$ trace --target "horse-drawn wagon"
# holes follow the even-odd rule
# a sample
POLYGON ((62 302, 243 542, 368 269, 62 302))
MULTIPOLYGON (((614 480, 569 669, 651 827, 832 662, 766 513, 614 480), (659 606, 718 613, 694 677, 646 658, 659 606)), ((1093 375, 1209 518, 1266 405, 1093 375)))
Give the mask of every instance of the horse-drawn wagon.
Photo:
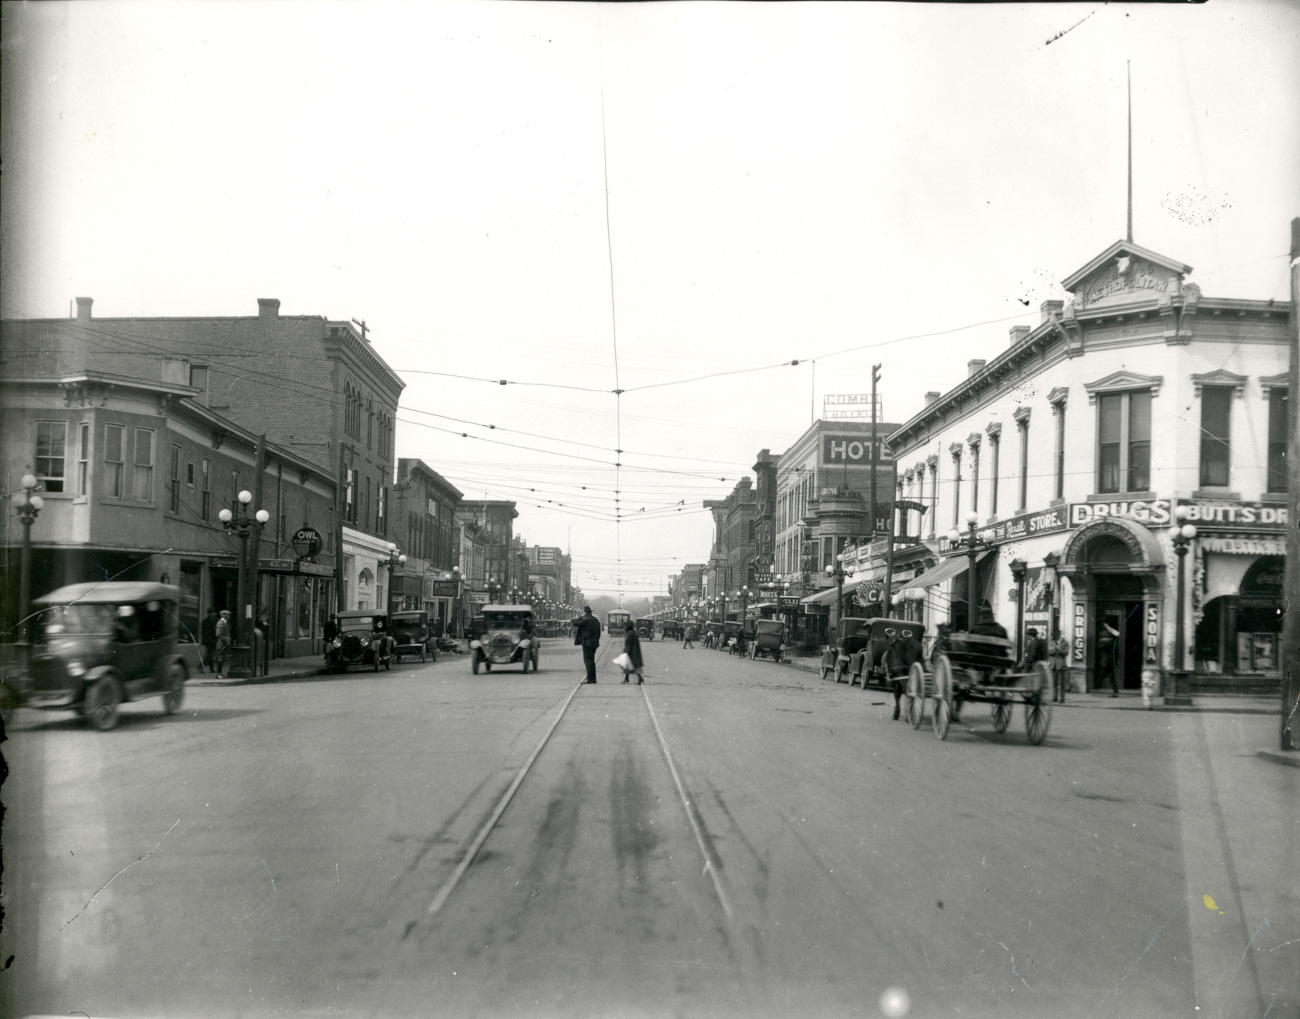
POLYGON ((991 703, 994 730, 1001 734, 1009 727, 1013 706, 1018 702, 1024 704, 1027 735, 1031 744, 1038 745, 1044 741, 1050 726, 1051 706, 1043 696, 1050 687, 1050 676, 1045 662, 1035 662, 1028 671, 1016 671, 1012 642, 1008 639, 971 633, 954 633, 939 644, 931 658, 932 670, 927 670, 922 662, 914 662, 908 675, 906 713, 914 728, 921 728, 927 698, 934 698, 933 725, 935 734, 941 740, 946 739, 951 722, 957 719, 965 703, 991 703))

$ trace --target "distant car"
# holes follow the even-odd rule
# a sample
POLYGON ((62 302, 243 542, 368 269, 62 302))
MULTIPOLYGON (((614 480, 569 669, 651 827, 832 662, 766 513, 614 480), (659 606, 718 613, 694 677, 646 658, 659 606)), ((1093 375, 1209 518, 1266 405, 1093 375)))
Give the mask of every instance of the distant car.
POLYGON ((411 610, 392 613, 390 620, 391 634, 394 642, 393 657, 399 661, 405 656, 416 657, 423 663, 427 657, 437 661, 437 648, 435 639, 431 634, 427 610, 411 610))
POLYGON ((655 626, 653 618, 642 617, 635 620, 635 628, 639 638, 643 640, 654 640, 655 626))
POLYGON ((377 673, 381 666, 391 670, 394 642, 391 633, 387 613, 368 610, 337 611, 331 618, 334 634, 327 647, 325 657, 326 671, 332 673, 345 672, 351 666, 371 667, 377 673))
POLYGON ((523 673, 539 670, 540 642, 534 630, 533 609, 528 605, 484 605, 482 609, 482 623, 470 643, 472 659, 472 673, 477 674, 482 666, 485 671, 491 671, 492 665, 521 664, 523 673))
POLYGON ((111 729, 117 724, 120 703, 160 696, 164 715, 174 714, 182 704, 188 671, 177 649, 177 610, 181 594, 175 586, 141 582, 89 582, 62 587, 36 600, 41 630, 26 673, 6 678, 2 697, 5 714, 16 707, 75 711, 101 732, 111 729))

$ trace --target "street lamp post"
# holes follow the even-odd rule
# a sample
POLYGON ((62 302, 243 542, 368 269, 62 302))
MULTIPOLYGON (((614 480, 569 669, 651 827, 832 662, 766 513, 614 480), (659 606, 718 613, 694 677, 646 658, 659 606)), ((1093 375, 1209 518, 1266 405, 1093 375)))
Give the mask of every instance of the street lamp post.
POLYGON ((948 533, 947 538, 954 547, 965 545, 968 559, 968 594, 967 627, 968 631, 977 621, 978 599, 978 591, 976 570, 978 551, 978 540, 976 534, 977 514, 972 511, 967 513, 965 519, 968 526, 968 535, 964 538, 958 530, 954 529, 948 533))
POLYGON ((1016 656, 1017 662, 1023 657, 1024 609, 1025 587, 1027 568, 1027 563, 1019 559, 1013 559, 1009 565, 1011 573, 1017 586, 1016 656))
POLYGON ((405 564, 407 557, 403 554, 399 554, 398 545, 390 542, 388 546, 388 559, 380 561, 379 565, 388 567, 388 589, 385 610, 390 616, 393 611, 393 589, 394 573, 396 568, 405 564))
POLYGON ((238 516, 227 507, 220 510, 218 516, 224 528, 237 534, 241 544, 237 578, 237 611, 235 615, 234 654, 229 675, 235 678, 247 678, 253 676, 253 610, 251 593, 257 582, 258 570, 255 566, 250 579, 248 564, 249 537, 255 537, 254 554, 260 553, 260 540, 261 528, 271 517, 266 509, 258 509, 251 517, 247 511, 253 496, 248 490, 241 490, 237 495, 238 516))
POLYGON ((747 585, 743 585, 739 591, 740 605, 740 621, 743 627, 745 619, 749 594, 749 589, 747 585))
POLYGON ((845 575, 842 563, 843 555, 839 554, 835 558, 834 565, 826 567, 826 572, 828 576, 835 580, 837 587, 837 607, 836 626, 843 617, 843 583, 845 575))
POLYGON ((496 577, 489 577, 487 583, 487 591, 489 599, 489 604, 494 604, 496 600, 496 596, 502 591, 503 585, 497 581, 496 577))
MULTIPOLYGON (((1188 676, 1185 666, 1184 603, 1184 580, 1185 560, 1191 543, 1197 535, 1197 528, 1189 523, 1181 523, 1172 533, 1173 548, 1178 560, 1176 587, 1176 608, 1174 666, 1171 672, 1173 691, 1167 691, 1163 702, 1168 706, 1190 706, 1193 702, 1188 689, 1188 676)), ((1180 505, 1175 512, 1176 521, 1186 520, 1188 508, 1180 505)))
POLYGON ((23 528, 20 562, 20 578, 18 616, 19 623, 17 636, 24 650, 23 655, 25 666, 31 643, 30 608, 31 576, 31 553, 30 530, 44 504, 43 498, 35 492, 38 482, 34 475, 27 473, 19 480, 23 491, 15 493, 12 500, 23 528))

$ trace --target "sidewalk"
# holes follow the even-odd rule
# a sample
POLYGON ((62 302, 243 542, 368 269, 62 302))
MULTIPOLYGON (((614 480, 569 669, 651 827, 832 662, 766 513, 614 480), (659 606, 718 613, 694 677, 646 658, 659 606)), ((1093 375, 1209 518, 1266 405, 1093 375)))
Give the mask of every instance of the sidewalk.
MULTIPOLYGON (((1070 693, 1065 703, 1053 705, 1056 710, 1067 709, 1143 711, 1149 710, 1153 713, 1202 713, 1277 716, 1281 711, 1278 696, 1214 693, 1195 694, 1193 705, 1186 707, 1166 707, 1158 699, 1152 709, 1145 708, 1138 692, 1125 692, 1114 698, 1106 692, 1070 693)), ((1268 748, 1256 750, 1256 756, 1285 766, 1300 767, 1300 753, 1268 748)), ((821 656, 786 656, 782 663, 816 673, 820 671, 821 656)))

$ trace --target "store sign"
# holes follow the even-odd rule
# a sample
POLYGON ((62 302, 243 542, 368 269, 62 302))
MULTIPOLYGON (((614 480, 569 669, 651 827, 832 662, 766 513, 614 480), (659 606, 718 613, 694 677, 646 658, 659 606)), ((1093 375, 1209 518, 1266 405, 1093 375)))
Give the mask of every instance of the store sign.
POLYGON ((1145 631, 1144 635, 1145 649, 1145 664, 1154 666, 1159 664, 1160 610, 1160 604, 1153 602, 1148 602, 1145 608, 1145 631))
POLYGON ((1081 666, 1085 665, 1086 651, 1085 643, 1086 637, 1086 611, 1085 604, 1077 600, 1074 604, 1074 623, 1072 643, 1072 658, 1075 665, 1081 666))
POLYGON ((1130 520, 1149 526, 1161 526, 1169 524, 1173 518, 1170 499, 1079 503, 1070 505, 1069 522, 1072 527, 1085 525, 1099 519, 1113 518, 1130 520))
POLYGON ((455 597, 457 592, 457 583, 454 581, 435 581, 431 583, 431 597, 455 597))
POLYGON ((323 546, 322 536, 316 529, 309 527, 303 527, 296 531, 291 541, 291 545, 298 557, 303 559, 315 557, 323 546))
POLYGON ((556 556, 557 550, 553 547, 542 547, 536 549, 536 561, 538 566, 555 566, 557 561, 556 556))
MULTIPOLYGON (((976 529, 977 540, 982 543, 997 544, 1065 530, 1067 526, 1066 506, 1057 506, 1046 510, 1023 514, 976 529)), ((940 539, 941 552, 950 551, 956 547, 944 537, 940 539)))
POLYGON ((790 596, 782 596, 777 599, 779 608, 783 611, 788 610, 797 609, 799 602, 799 598, 790 596))
POLYGON ((1269 555, 1280 556, 1285 555, 1285 540, 1280 538, 1210 536, 1201 539, 1201 551, 1225 554, 1254 555, 1269 555))
POLYGON ((1288 510, 1285 506, 1255 502, 1231 502, 1208 500, 1179 500, 1178 505, 1187 508, 1185 521, 1203 528, 1212 528, 1218 525, 1228 525, 1236 529, 1244 528, 1277 531, 1284 530, 1288 523, 1288 510))

